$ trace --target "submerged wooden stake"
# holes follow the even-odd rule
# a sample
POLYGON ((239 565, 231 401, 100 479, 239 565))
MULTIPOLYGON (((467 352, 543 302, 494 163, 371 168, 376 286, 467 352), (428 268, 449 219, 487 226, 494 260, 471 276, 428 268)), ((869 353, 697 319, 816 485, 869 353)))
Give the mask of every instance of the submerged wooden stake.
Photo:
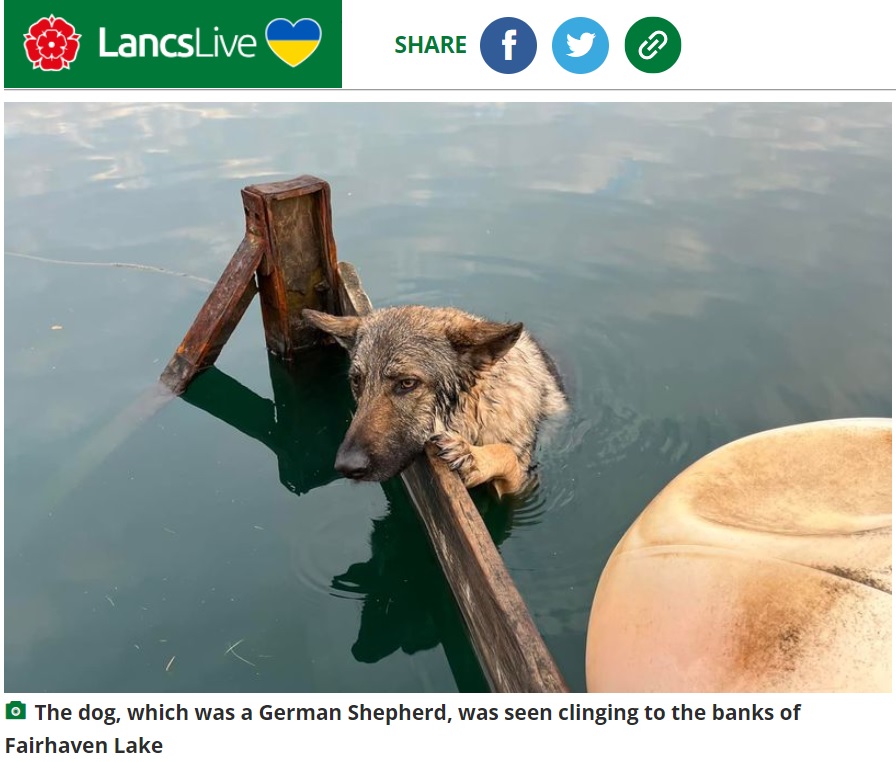
MULTIPOLYGON (((300 311, 307 307, 335 314, 364 315, 373 309, 355 270, 349 263, 338 263, 332 230, 329 185, 319 178, 304 176, 291 181, 249 186, 242 191, 247 231, 240 246, 160 378, 176 394, 182 394, 196 375, 213 364, 255 293, 260 293, 267 346, 270 352, 289 361, 320 340, 320 334, 302 322, 300 311)), ((401 474, 453 593, 483 671, 492 690, 506 692, 560 692, 568 690, 464 485, 433 453, 425 453, 401 474)))

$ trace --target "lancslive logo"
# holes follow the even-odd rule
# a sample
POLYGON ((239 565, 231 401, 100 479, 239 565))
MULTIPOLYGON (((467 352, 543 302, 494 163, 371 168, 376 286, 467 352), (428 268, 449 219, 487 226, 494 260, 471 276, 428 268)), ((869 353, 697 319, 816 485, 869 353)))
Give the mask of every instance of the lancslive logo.
POLYGON ((26 35, 24 43, 26 54, 34 69, 39 68, 45 71, 57 71, 70 68, 71 62, 75 60, 79 47, 80 34, 75 33, 75 28, 64 19, 50 15, 39 20, 32 25, 26 35))
MULTIPOLYGON (((149 3, 85 3, 75 4, 67 0, 57 0, 61 5, 6 13, 7 26, 14 39, 4 75, 5 88, 252 88, 341 88, 342 66, 341 3, 319 2, 313 19, 297 13, 289 19, 277 13, 284 0, 254 0, 255 12, 247 13, 245 4, 216 2, 211 14, 204 3, 177 0, 154 0, 149 3), (21 38, 23 31, 26 60, 22 60, 21 38), (51 76, 43 72, 67 72, 51 76)), ((8 7, 23 5, 10 0, 8 7)))

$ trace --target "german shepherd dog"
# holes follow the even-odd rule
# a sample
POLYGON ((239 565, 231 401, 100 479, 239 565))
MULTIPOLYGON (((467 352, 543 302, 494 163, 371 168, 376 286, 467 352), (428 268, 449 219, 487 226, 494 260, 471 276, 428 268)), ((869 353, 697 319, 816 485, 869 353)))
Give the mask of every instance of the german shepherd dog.
POLYGON ((527 487, 538 425, 544 418, 567 410, 568 404, 557 369, 551 359, 519 323, 495 323, 452 308, 404 307, 378 309, 363 317, 338 317, 308 309, 302 312, 306 322, 330 335, 350 353, 349 380, 358 407, 337 456, 334 468, 353 480, 383 481, 400 473, 432 442, 439 455, 469 488, 490 481, 499 495, 518 493, 527 487))

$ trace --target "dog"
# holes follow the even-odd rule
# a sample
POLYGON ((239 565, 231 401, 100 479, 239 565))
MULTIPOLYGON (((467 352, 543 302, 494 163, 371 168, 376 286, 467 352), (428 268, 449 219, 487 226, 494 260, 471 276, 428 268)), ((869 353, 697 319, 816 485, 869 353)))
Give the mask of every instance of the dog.
POLYGON ((339 317, 305 308, 301 315, 311 325, 331 336, 350 354, 349 382, 358 407, 336 458, 335 469, 353 480, 383 481, 401 473, 432 441, 439 455, 469 488, 490 482, 499 495, 522 493, 529 485, 533 451, 540 422, 568 410, 568 400, 554 362, 519 323, 493 322, 453 308, 406 306, 375 310, 364 317, 339 317))

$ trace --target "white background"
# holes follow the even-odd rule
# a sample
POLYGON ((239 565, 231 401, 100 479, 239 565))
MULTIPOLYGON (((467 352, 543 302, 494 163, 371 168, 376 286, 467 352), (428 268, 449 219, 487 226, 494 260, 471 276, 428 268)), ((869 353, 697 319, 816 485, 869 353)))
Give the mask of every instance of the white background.
POLYGON ((668 695, 478 695, 456 696, 428 695, 263 694, 241 695, 83 695, 29 696, 29 719, 15 722, 4 721, 4 738, 106 739, 111 749, 114 737, 157 739, 164 743, 163 760, 233 759, 250 760, 321 758, 392 762, 415 759, 477 761, 491 759, 531 760, 592 759, 611 757, 628 760, 679 759, 733 762, 737 760, 826 760, 885 759, 893 757, 893 696, 792 696, 783 694, 674 696, 668 695), (502 707, 547 706, 557 709, 568 704, 630 706, 704 706, 711 712, 713 702, 726 706, 802 706, 798 722, 712 721, 675 722, 671 718, 629 726, 621 721, 599 726, 589 722, 558 721, 432 722, 338 722, 264 721, 257 719, 260 706, 347 706, 362 702, 369 706, 434 706, 446 703, 450 715, 456 706, 489 706, 502 707), (184 706, 252 707, 255 721, 121 722, 110 727, 98 722, 32 720, 33 703, 48 703, 77 710, 89 702, 93 707, 116 705, 126 718, 125 706, 174 705, 179 699, 184 706))
POLYGON ((896 33, 896 4, 882 0, 857 0, 847 3, 815 3, 786 0, 753 0, 749 3, 632 1, 610 3, 579 0, 553 0, 549 2, 498 2, 430 3, 401 0, 379 3, 345 0, 343 7, 343 88, 549 89, 676 88, 719 89, 879 89, 896 87, 896 60, 892 38, 896 33), (591 74, 576 75, 557 65, 550 47, 553 34, 564 21, 575 16, 587 16, 602 25, 610 38, 609 54, 604 64, 591 74), (495 72, 483 62, 479 49, 480 35, 490 22, 506 15, 524 20, 536 34, 538 46, 534 62, 521 73, 507 75, 495 72), (666 73, 648 74, 635 69, 625 56, 624 37, 633 23, 646 16, 661 16, 676 26, 682 38, 681 58, 666 73), (467 35, 467 54, 394 54, 397 35, 467 35))

